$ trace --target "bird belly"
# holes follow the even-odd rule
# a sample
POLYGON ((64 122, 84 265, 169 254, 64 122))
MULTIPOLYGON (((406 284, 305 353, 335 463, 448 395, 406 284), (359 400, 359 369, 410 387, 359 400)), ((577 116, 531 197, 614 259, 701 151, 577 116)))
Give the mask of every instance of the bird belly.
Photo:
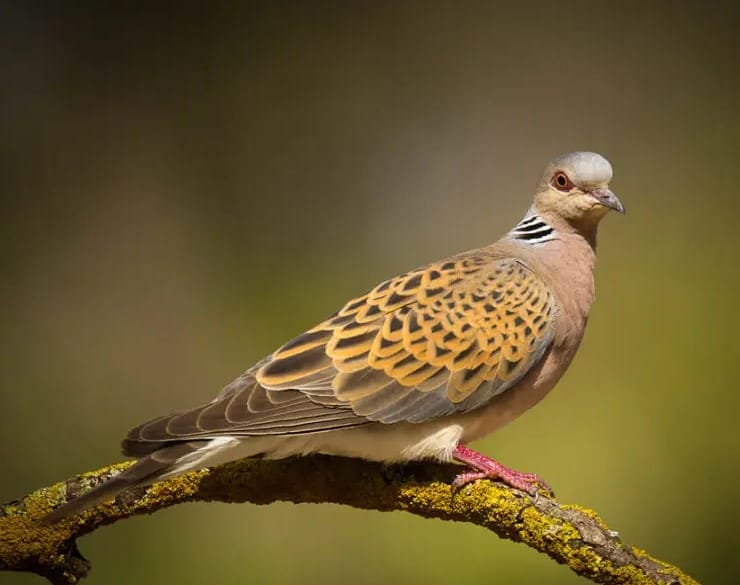
POLYGON ((200 462, 200 466, 217 464, 246 457, 260 456, 271 459, 316 453, 359 458, 373 461, 394 462, 429 459, 440 461, 452 461, 454 448, 460 443, 468 443, 487 436, 518 417, 545 397, 568 367, 576 348, 553 347, 543 358, 521 381, 486 405, 466 413, 442 417, 419 423, 404 422, 387 424, 376 422, 340 430, 292 435, 232 437, 228 445, 219 444, 220 449, 200 462))
POLYGON ((460 441, 467 443, 480 439, 494 432, 520 416, 539 402, 550 392, 567 369, 577 349, 577 347, 553 347, 544 357, 520 382, 479 409, 455 417, 464 430, 460 441))
POLYGON ((401 423, 385 424, 376 422, 348 429, 291 436, 257 437, 246 437, 240 440, 229 455, 230 460, 259 455, 271 459, 277 459, 298 455, 307 455, 315 453, 360 458, 373 461, 394 462, 400 461, 430 459, 448 461, 452 460, 452 452, 461 439, 464 430, 462 426, 447 419, 440 419, 423 423, 401 423))

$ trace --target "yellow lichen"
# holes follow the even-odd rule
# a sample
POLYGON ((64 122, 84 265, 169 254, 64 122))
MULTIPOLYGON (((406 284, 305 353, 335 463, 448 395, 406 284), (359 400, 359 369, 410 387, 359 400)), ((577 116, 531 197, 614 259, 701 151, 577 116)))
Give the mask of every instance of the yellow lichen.
MULTIPOLYGON (((667 577, 686 585, 697 583, 674 567, 654 559, 644 551, 625 547, 623 551, 644 562, 644 569, 629 563, 618 567, 600 555, 601 549, 584 543, 579 528, 569 523, 568 517, 580 518, 579 522, 592 525, 592 530, 608 532, 606 525, 594 511, 577 506, 543 506, 494 482, 476 482, 454 493, 447 482, 439 481, 417 482, 400 468, 388 472, 373 464, 347 460, 338 463, 327 457, 301 460, 263 461, 241 461, 220 468, 216 471, 201 470, 152 485, 131 506, 120 506, 120 500, 108 502, 76 516, 51 525, 42 525, 37 521, 67 498, 64 482, 29 494, 22 502, 6 506, 0 520, 0 566, 30 570, 36 568, 62 576, 69 583, 76 583, 79 576, 67 556, 69 545, 75 538, 100 526, 136 513, 150 512, 175 503, 197 499, 217 499, 225 501, 253 501, 264 503, 280 498, 292 501, 332 501, 370 508, 401 509, 427 517, 435 517, 466 521, 486 527, 506 537, 521 541, 563 563, 578 573, 602 582, 623 585, 656 585, 652 573, 664 571, 667 577), (293 476, 297 473, 308 474, 304 488, 295 493, 288 491, 273 493, 271 486, 280 486, 283 478, 293 476), (345 484, 338 491, 335 486, 336 481, 345 484)), ((127 462, 84 474, 75 478, 83 490, 132 464, 127 462)))
POLYGON ((560 507, 564 510, 571 510, 577 512, 582 515, 586 516, 592 520, 601 528, 605 531, 609 530, 606 524, 600 516, 594 511, 588 508, 576 505, 569 504, 567 505, 563 505, 560 507))

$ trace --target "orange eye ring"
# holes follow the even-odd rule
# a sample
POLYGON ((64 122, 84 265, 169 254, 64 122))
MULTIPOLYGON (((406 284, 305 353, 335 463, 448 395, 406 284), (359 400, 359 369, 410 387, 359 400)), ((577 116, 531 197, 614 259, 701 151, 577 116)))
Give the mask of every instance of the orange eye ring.
POLYGON ((554 174, 551 182, 554 187, 561 191, 565 192, 569 191, 573 188, 573 184, 565 172, 559 171, 554 174))

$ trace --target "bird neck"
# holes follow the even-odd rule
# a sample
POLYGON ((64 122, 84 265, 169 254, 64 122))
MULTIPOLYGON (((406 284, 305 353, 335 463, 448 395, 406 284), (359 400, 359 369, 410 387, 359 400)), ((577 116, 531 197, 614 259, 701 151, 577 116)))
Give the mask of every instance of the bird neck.
POLYGON ((533 205, 518 224, 510 230, 507 236, 518 243, 533 246, 539 246, 548 242, 560 239, 564 234, 571 234, 582 237, 592 249, 596 250, 596 244, 598 221, 571 222, 554 213, 540 211, 533 205))
POLYGON ((541 215, 533 205, 528 211, 519 223, 508 232, 508 237, 520 243, 532 246, 537 246, 553 240, 557 238, 557 234, 555 228, 551 225, 549 221, 541 215))
POLYGON ((559 309, 566 318, 561 320, 555 334, 554 343, 574 351, 580 340, 594 297, 594 271, 596 258, 595 247, 596 230, 585 230, 573 225, 558 214, 532 208, 525 216, 507 235, 507 242, 513 244, 506 248, 507 253, 511 254, 528 266, 553 290, 559 309), (540 225, 528 232, 526 228, 536 224, 540 225), (529 233, 539 233, 537 237, 528 238, 529 233))

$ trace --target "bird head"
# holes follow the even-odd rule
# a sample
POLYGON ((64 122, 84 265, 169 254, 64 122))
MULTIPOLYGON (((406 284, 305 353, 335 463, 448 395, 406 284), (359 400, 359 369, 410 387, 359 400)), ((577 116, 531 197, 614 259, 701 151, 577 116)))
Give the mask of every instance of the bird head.
POLYGON ((574 225, 595 226, 606 214, 610 209, 623 214, 625 210, 619 199, 608 187, 613 174, 611 164, 599 154, 591 152, 574 152, 556 158, 547 165, 539 181, 535 197, 535 206, 540 212, 557 215, 574 225))

